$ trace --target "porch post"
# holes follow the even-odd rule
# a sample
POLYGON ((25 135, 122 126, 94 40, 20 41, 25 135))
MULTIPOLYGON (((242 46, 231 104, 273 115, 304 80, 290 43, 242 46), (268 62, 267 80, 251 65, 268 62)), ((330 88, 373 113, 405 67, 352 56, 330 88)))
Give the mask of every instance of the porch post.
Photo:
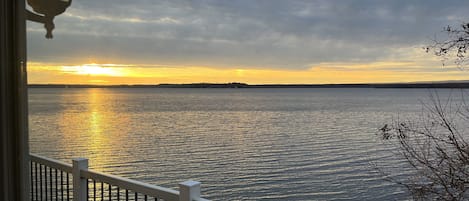
POLYGON ((189 201, 198 200, 200 199, 201 189, 201 183, 197 181, 188 180, 190 181, 186 181, 179 184, 179 201, 189 201))
POLYGON ((87 189, 88 183, 86 178, 81 177, 81 170, 87 170, 88 168, 88 159, 84 158, 77 158, 72 160, 72 164, 73 186, 73 196, 74 200, 79 201, 86 201, 88 193, 87 189))
POLYGON ((26 55, 25 9, 25 0, 2 0, 0 3, 0 59, 0 160, 0 200, 23 201, 30 200, 29 164, 28 129, 27 100, 26 55))

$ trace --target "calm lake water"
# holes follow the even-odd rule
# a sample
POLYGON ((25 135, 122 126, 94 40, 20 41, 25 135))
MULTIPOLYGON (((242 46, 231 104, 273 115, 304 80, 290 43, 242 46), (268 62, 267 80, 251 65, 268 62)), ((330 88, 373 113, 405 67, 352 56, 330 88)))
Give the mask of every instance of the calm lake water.
MULTIPOLYGON (((415 118, 421 114, 422 106, 420 101, 428 99, 429 90, 424 89, 125 89, 41 89, 35 88, 29 90, 30 114, 30 140, 31 152, 71 163, 71 158, 86 157, 90 159, 90 167, 96 170, 176 189, 178 183, 190 179, 201 181, 203 197, 216 200, 399 200, 407 198, 404 189, 383 180, 383 177, 373 171, 373 162, 388 170, 391 174, 404 176, 408 174, 399 167, 403 164, 393 156, 391 147, 383 145, 376 135, 379 127, 398 118, 415 118)), ((443 98, 451 90, 438 90, 443 98)))

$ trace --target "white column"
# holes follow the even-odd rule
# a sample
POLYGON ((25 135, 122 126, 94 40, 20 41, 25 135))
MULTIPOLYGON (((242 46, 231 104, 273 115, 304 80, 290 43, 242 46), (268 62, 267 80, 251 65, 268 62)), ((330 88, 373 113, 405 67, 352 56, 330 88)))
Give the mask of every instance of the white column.
POLYGON ((199 200, 200 198, 201 187, 201 183, 196 181, 192 181, 190 180, 180 183, 179 184, 179 193, 180 193, 179 197, 179 201, 188 201, 199 200))
POLYGON ((81 173, 80 175, 81 170, 87 170, 88 168, 88 159, 84 158, 77 158, 72 160, 73 162, 72 167, 73 167, 72 171, 73 179, 73 200, 76 201, 86 201, 87 197, 87 179, 81 177, 81 173))

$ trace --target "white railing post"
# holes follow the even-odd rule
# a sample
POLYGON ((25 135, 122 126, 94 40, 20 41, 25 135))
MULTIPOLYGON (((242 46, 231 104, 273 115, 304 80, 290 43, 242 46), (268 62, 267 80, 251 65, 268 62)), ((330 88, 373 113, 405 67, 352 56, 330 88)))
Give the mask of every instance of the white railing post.
POLYGON ((77 158, 72 160, 73 162, 72 166, 73 186, 73 200, 78 201, 86 201, 87 197, 87 180, 81 177, 81 173, 80 175, 81 170, 87 170, 88 168, 88 159, 84 158, 77 158))
POLYGON ((200 182, 194 181, 189 180, 181 183, 179 183, 179 201, 187 201, 200 200, 201 184, 200 182))

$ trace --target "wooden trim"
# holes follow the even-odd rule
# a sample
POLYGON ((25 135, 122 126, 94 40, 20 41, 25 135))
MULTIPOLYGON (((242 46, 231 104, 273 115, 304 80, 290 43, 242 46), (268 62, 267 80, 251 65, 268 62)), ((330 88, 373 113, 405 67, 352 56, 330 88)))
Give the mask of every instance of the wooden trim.
POLYGON ((0 39, 0 53, 1 57, 0 76, 0 138, 0 158, 1 162, 0 169, 0 200, 30 200, 29 195, 29 159, 28 136, 27 97, 26 85, 27 81, 26 76, 26 55, 25 0, 3 0, 0 4, 1 13, 0 24, 1 28, 0 39))
POLYGON ((137 181, 129 179, 108 174, 98 172, 90 170, 81 170, 81 176, 85 178, 103 182, 118 186, 122 188, 142 193, 147 195, 156 197, 171 201, 172 200, 176 201, 179 200, 179 192, 174 190, 157 186, 152 185, 137 181))
POLYGON ((63 171, 68 173, 72 173, 72 165, 57 160, 51 159, 34 154, 30 154, 30 160, 33 162, 40 164, 45 165, 52 168, 63 171))

